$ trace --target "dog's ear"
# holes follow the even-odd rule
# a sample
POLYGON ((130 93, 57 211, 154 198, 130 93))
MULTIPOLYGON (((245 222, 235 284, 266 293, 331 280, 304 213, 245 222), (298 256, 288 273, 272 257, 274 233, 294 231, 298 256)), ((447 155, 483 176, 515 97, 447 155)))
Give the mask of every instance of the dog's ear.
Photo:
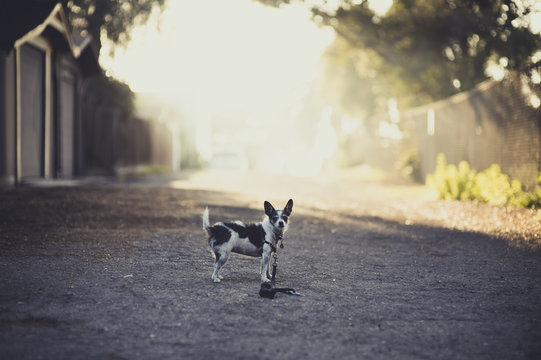
POLYGON ((291 199, 290 198, 286 205, 283 211, 285 215, 286 214, 288 216, 291 214, 293 206, 293 200, 291 199))
POLYGON ((267 201, 265 201, 264 204, 265 214, 270 217, 275 213, 275 208, 267 201))

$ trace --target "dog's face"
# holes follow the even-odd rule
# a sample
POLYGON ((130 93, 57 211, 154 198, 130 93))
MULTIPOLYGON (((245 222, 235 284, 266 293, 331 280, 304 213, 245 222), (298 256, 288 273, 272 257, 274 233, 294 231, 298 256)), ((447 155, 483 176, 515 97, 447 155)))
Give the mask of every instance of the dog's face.
POLYGON ((277 210, 267 201, 264 202, 265 213, 268 217, 271 224, 275 229, 282 232, 286 231, 288 224, 289 217, 292 211, 293 204, 293 200, 290 199, 283 210, 277 210))

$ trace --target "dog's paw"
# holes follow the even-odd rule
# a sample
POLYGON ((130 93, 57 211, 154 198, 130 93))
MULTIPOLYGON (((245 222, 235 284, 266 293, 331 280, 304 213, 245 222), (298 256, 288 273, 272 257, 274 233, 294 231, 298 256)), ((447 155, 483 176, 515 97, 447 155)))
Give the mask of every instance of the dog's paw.
POLYGON ((272 281, 270 280, 266 277, 261 277, 261 283, 269 283, 272 281))
POLYGON ((223 280, 223 276, 222 275, 218 275, 218 278, 219 280, 223 280))
POLYGON ((211 277, 211 279, 212 279, 214 283, 218 283, 221 282, 221 278, 223 277, 219 276, 217 277, 211 277))

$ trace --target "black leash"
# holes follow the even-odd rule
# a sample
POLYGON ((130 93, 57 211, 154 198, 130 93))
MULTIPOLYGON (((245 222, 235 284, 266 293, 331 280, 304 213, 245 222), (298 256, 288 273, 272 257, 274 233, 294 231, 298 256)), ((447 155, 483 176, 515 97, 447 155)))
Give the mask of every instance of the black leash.
POLYGON ((259 295, 266 298, 273 299, 276 293, 281 292, 281 293, 285 293, 291 295, 295 295, 299 296, 301 295, 294 290, 295 289, 289 288, 272 288, 272 287, 271 283, 267 282, 261 284, 261 289, 260 287, 259 295))
MULTIPOLYGON (((271 274, 268 273, 268 270, 267 273, 267 277, 270 277, 271 279, 271 284, 274 284, 277 270, 277 250, 275 245, 267 241, 264 242, 269 245, 271 248, 271 250, 273 258, 272 269, 271 274)), ((282 249, 283 247, 283 243, 281 247, 282 249)))
MULTIPOLYGON (((273 299, 276 293, 278 292, 287 294, 300 296, 301 295, 291 288, 273 288, 272 285, 274 286, 277 269, 277 250, 275 245, 267 241, 265 241, 271 248, 273 255, 273 260, 272 267, 271 278, 270 282, 262 283, 260 288, 259 295, 266 298, 273 299)), ((283 234, 278 232, 274 234, 276 238, 280 243, 280 248, 283 249, 283 234)), ((267 272, 267 277, 269 275, 267 272)))

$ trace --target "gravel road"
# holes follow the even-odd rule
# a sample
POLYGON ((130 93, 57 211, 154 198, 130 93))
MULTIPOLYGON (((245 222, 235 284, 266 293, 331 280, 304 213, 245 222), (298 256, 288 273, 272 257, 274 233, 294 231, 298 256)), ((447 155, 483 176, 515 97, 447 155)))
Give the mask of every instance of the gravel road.
POLYGON ((310 179, 215 172, 187 173, 181 178, 92 183, 84 181, 0 189, 0 359, 477 359, 541 359, 541 215, 540 211, 499 208, 484 204, 435 201, 422 188, 408 184, 369 181, 355 173, 341 173, 310 179), (279 251, 277 286, 293 287, 303 296, 277 295, 274 300, 259 298, 259 259, 233 255, 223 270, 224 280, 218 284, 211 282, 212 260, 200 222, 201 211, 209 205, 211 222, 228 220, 259 221, 263 215, 262 201, 268 200, 281 208, 290 197, 295 200, 290 228, 279 251))

